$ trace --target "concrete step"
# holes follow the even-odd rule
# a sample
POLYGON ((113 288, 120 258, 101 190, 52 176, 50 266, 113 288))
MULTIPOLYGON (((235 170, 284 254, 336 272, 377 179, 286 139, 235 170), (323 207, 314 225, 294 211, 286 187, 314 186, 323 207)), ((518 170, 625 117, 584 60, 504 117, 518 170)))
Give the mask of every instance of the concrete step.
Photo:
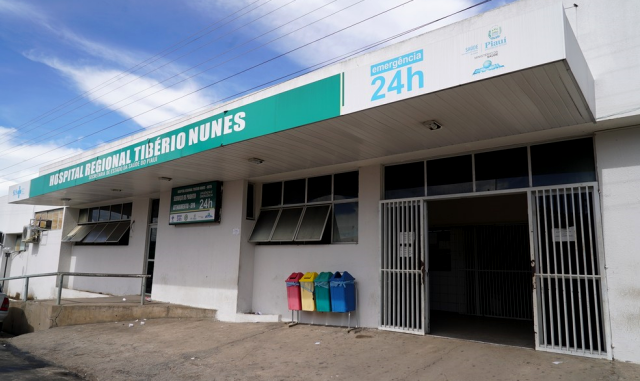
POLYGON ((118 296, 98 298, 78 298, 62 300, 61 305, 57 306, 55 300, 22 301, 10 300, 9 315, 4 319, 2 331, 17 335, 56 327, 87 324, 113 322, 130 322, 138 319, 181 318, 216 319, 216 311, 174 304, 150 301, 140 306, 140 295, 118 296))

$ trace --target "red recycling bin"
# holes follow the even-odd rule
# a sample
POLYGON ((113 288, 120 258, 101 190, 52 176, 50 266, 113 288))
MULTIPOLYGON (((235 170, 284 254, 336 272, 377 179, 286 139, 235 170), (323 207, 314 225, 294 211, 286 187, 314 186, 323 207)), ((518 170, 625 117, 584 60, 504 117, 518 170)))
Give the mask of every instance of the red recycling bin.
POLYGON ((305 275, 301 272, 294 272, 286 279, 288 306, 288 310, 301 310, 302 308, 301 292, 300 285, 300 280, 305 275))

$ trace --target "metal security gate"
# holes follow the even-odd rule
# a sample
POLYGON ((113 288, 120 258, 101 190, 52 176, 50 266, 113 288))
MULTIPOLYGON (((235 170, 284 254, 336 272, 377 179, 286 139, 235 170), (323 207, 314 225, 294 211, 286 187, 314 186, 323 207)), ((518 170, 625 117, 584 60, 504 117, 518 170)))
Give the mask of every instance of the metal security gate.
POLYGON ((541 350, 597 357, 611 357, 608 348, 608 340, 609 336, 606 311, 606 303, 603 298, 606 288, 604 283, 601 242, 601 225, 598 195, 596 184, 552 189, 531 190, 531 216, 533 260, 535 264, 535 308, 537 313, 536 326, 536 348, 541 350))
POLYGON ((426 250, 427 213, 426 200, 404 200, 402 201, 382 201, 380 208, 381 257, 381 294, 380 329, 419 334, 429 333, 428 314, 429 310, 427 302, 428 288, 426 250))

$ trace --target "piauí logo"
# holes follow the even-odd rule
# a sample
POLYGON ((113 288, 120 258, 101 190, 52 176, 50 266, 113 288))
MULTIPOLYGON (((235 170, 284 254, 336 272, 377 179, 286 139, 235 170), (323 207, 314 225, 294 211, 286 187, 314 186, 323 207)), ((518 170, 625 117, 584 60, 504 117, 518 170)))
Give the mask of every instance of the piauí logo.
POLYGON ((501 34, 502 30, 501 27, 496 25, 497 26, 493 26, 488 32, 488 37, 493 40, 499 38, 501 34))
POLYGON ((494 63, 490 60, 486 60, 481 68, 475 69, 472 75, 474 75, 482 73, 493 70, 499 69, 504 67, 505 66, 497 63, 494 63))
POLYGON ((13 194, 15 197, 16 195, 18 199, 19 199, 21 195, 22 194, 24 193, 22 189, 21 190, 21 186, 19 186, 17 190, 15 189, 13 190, 13 194))

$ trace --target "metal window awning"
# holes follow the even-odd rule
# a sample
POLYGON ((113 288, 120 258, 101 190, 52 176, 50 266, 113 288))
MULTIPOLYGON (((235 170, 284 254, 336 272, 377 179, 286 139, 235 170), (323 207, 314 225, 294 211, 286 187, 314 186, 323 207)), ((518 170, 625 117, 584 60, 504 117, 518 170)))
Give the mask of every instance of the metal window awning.
POLYGON ((83 240, 93 229, 95 225, 78 225, 68 234, 62 239, 62 242, 79 242, 83 240))

